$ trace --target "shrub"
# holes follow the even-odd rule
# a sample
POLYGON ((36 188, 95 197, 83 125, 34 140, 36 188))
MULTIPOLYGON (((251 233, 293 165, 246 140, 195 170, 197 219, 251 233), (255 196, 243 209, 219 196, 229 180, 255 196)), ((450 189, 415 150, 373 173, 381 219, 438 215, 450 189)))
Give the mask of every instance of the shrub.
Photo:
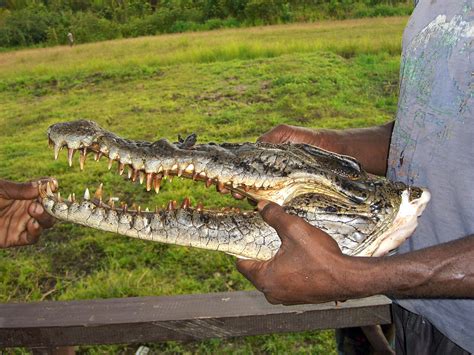
POLYGON ((94 41, 99 41, 121 37, 121 32, 118 24, 104 18, 100 18, 95 14, 88 12, 79 12, 72 18, 71 25, 71 31, 73 32, 75 39, 78 43, 82 43, 94 41))
POLYGON ((247 4, 245 8, 245 12, 246 18, 249 22, 253 24, 257 24, 262 23, 267 24, 280 22, 285 11, 285 5, 288 2, 281 0, 250 0, 247 4))

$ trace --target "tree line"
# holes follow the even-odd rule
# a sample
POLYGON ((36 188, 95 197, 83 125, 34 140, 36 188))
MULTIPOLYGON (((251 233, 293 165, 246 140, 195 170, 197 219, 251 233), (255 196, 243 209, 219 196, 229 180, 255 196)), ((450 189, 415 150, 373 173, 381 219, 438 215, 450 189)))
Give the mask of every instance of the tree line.
POLYGON ((412 11, 412 0, 0 0, 0 47, 6 48, 32 46, 60 45, 68 42, 67 33, 73 33, 76 44, 110 39, 178 32, 208 30, 220 28, 295 22, 305 22, 326 19, 337 19, 380 16, 407 15, 412 11))

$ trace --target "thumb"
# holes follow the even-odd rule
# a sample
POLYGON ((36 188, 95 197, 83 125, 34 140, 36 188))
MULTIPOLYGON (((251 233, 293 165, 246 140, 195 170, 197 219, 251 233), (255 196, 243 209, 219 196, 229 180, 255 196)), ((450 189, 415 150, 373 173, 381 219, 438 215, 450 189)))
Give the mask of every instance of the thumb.
POLYGON ((55 179, 45 178, 46 179, 41 179, 23 183, 19 183, 10 181, 0 181, 0 195, 6 198, 14 200, 31 200, 36 199, 39 195, 38 188, 41 182, 42 183, 50 182, 53 190, 55 190, 57 186, 57 182, 55 179))
POLYGON ((276 230, 282 240, 286 239, 291 229, 300 222, 300 218, 286 213, 284 209, 280 205, 266 200, 262 200, 258 203, 257 207, 264 221, 276 230))
POLYGON ((259 282, 258 277, 260 273, 262 266, 265 262, 255 260, 245 259, 237 259, 236 266, 238 271, 244 275, 248 280, 255 284, 259 282))

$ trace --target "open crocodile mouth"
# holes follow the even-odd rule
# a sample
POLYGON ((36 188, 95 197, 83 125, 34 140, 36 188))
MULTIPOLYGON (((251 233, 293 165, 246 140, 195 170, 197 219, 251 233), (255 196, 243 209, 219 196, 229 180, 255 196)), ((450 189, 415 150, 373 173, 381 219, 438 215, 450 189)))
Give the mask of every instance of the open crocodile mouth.
MULTIPOLYGON (((48 129, 49 144, 54 148, 55 160, 63 148, 67 150, 68 162, 71 167, 75 153, 79 155, 79 165, 83 171, 88 155, 93 155, 95 160, 107 157, 109 171, 117 161, 118 173, 133 182, 138 181, 148 190, 158 193, 164 179, 180 177, 202 182, 208 187, 214 184, 220 193, 230 192, 235 199, 247 198, 252 205, 264 198, 283 205, 288 212, 299 215, 314 225, 326 231, 335 238, 344 253, 352 255, 377 255, 388 251, 380 251, 380 246, 394 234, 392 229, 401 230, 408 224, 397 220, 397 216, 406 212, 405 205, 421 205, 410 213, 410 231, 416 224, 416 219, 430 198, 427 191, 417 188, 408 188, 402 184, 393 184, 386 180, 366 174, 355 160, 306 145, 277 145, 258 143, 224 144, 196 144, 196 135, 191 135, 173 144, 164 139, 153 142, 126 140, 108 131, 91 121, 80 120, 55 124, 48 129)), ((179 204, 171 200, 166 206, 150 211, 135 205, 129 206, 115 198, 104 200, 102 183, 93 195, 86 189, 82 201, 72 194, 65 198, 58 192, 54 194, 49 183, 39 187, 43 204, 48 212, 62 220, 138 238, 223 251, 242 257, 266 260, 273 256, 280 246, 280 241, 275 231, 263 222, 257 212, 229 208, 218 211, 204 209, 202 203, 192 207, 188 197, 179 204)), ((406 238, 407 232, 397 240, 406 238)))

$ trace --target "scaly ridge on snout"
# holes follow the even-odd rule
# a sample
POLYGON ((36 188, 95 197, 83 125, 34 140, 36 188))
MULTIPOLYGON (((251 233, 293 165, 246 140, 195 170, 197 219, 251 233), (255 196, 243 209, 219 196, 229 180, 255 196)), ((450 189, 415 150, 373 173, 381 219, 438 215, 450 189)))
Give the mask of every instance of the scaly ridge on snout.
MULTIPOLYGON (((382 255, 404 240, 416 224, 417 217, 429 200, 428 191, 366 174, 356 160, 304 144, 226 143, 196 144, 196 136, 192 135, 175 143, 162 139, 155 142, 135 141, 121 138, 91 121, 80 120, 55 124, 47 132, 57 158, 61 148, 67 147, 70 166, 76 151, 80 152, 79 163, 83 170, 88 153, 94 154, 96 161, 103 156, 109 158, 109 170, 116 161, 121 176, 128 167, 127 178, 145 184, 148 191, 153 189, 158 193, 162 180, 166 177, 180 176, 203 182, 208 186, 214 184, 219 191, 230 190, 235 198, 247 197, 251 202, 266 199, 283 205, 288 212, 302 217, 315 226, 328 232, 337 242, 344 254, 365 256, 382 255), (405 218, 407 210, 410 218, 405 218)), ((82 202, 76 201, 74 196, 64 199, 48 190, 48 186, 42 186, 40 190, 46 210, 60 219, 133 237, 227 252, 242 257, 264 260, 273 256, 281 244, 275 231, 264 223, 257 213, 231 209, 224 211, 205 210, 202 206, 192 208, 187 198, 178 209, 172 200, 165 209, 159 209, 154 212, 144 211, 138 206, 130 209, 125 204, 116 209, 114 200, 102 201, 102 185, 96 192, 93 199, 87 191, 82 202)))

